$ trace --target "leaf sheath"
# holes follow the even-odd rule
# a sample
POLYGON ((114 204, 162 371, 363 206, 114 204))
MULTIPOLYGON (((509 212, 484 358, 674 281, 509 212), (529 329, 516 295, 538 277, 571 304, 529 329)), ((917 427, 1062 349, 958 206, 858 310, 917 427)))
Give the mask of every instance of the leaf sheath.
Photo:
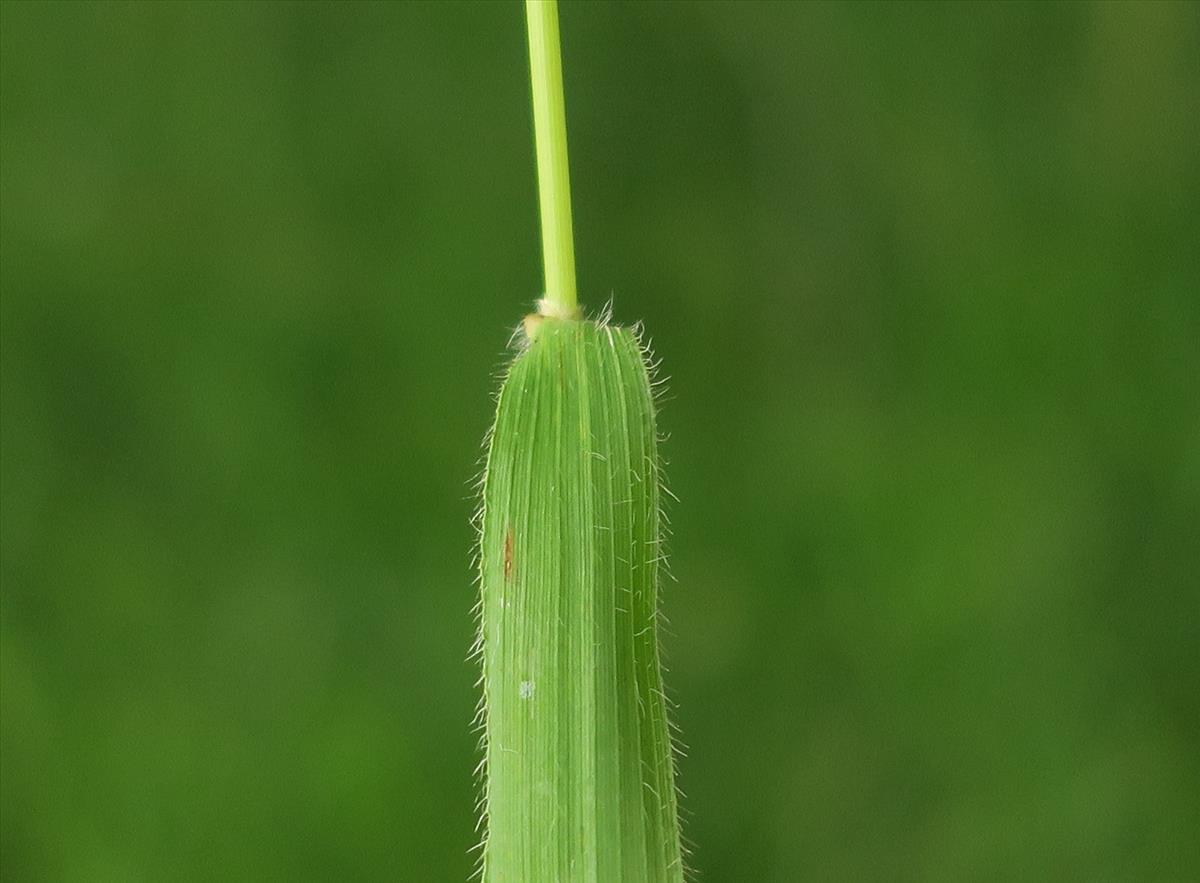
POLYGON ((486 716, 486 841, 483 858, 483 879, 519 883, 680 881, 682 876, 672 760, 658 650, 657 591, 661 554, 658 465, 653 400, 643 351, 631 330, 591 322, 546 320, 528 349, 516 359, 502 388, 485 471, 481 554, 483 679, 486 716))

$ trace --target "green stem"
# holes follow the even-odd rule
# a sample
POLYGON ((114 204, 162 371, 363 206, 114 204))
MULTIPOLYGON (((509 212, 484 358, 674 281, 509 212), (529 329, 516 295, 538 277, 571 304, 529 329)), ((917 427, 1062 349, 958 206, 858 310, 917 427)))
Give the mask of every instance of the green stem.
POLYGON ((564 316, 577 314, 577 305, 565 115, 563 93, 557 0, 526 0, 526 6, 539 189, 539 200, 547 306, 552 313, 564 316))

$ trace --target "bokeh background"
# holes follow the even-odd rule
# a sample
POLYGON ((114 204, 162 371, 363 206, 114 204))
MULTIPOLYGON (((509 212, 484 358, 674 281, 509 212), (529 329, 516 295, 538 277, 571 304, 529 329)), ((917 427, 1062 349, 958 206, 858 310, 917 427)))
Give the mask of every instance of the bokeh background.
MULTIPOLYGON (((661 417, 674 492, 673 582, 664 589, 670 681, 688 751, 680 775, 698 878, 713 881, 1180 881, 1200 878, 1200 18, 1194 3, 827 5, 821 3, 570 3, 561 10, 581 297, 647 326, 672 384, 661 417)), ((508 334, 541 288, 523 9, 498 3, 5 3, 0 9, 2 337, 2 595, 0 599, 0 860, 5 881, 464 880, 475 844, 471 545, 474 478, 508 334)))

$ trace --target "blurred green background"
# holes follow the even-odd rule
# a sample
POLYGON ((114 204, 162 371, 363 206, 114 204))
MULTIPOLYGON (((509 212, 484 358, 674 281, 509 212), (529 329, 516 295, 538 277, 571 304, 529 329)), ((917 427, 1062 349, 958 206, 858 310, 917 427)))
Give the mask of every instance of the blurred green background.
MULTIPOLYGON (((688 751, 680 772, 695 869, 705 881, 1198 880, 1200 863, 1200 16, 1196 4, 570 4, 561 10, 581 297, 626 322, 644 319, 672 384, 661 418, 673 490, 673 582, 665 587, 671 686, 688 751)), ((16 4, 1 6, 2 508, 0 859, 6 881, 464 880, 475 834, 472 639, 471 490, 508 332, 540 291, 540 261, 522 7, 501 3, 16 4)))

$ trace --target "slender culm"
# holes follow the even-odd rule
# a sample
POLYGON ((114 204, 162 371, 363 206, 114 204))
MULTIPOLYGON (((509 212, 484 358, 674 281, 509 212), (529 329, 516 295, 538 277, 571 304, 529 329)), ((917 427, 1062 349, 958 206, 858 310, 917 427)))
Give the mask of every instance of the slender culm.
POLYGON ((525 0, 529 46, 531 86, 538 174, 539 211, 541 222, 546 300, 560 316, 573 315, 577 310, 577 304, 566 128, 557 4, 554 0, 525 0))
POLYGON ((501 393, 485 472, 482 547, 482 648, 486 713, 486 842, 483 860, 484 880, 529 883, 677 881, 682 879, 672 762, 658 651, 657 594, 661 555, 658 466, 653 399, 643 352, 631 330, 592 322, 548 319, 512 366, 501 393))

